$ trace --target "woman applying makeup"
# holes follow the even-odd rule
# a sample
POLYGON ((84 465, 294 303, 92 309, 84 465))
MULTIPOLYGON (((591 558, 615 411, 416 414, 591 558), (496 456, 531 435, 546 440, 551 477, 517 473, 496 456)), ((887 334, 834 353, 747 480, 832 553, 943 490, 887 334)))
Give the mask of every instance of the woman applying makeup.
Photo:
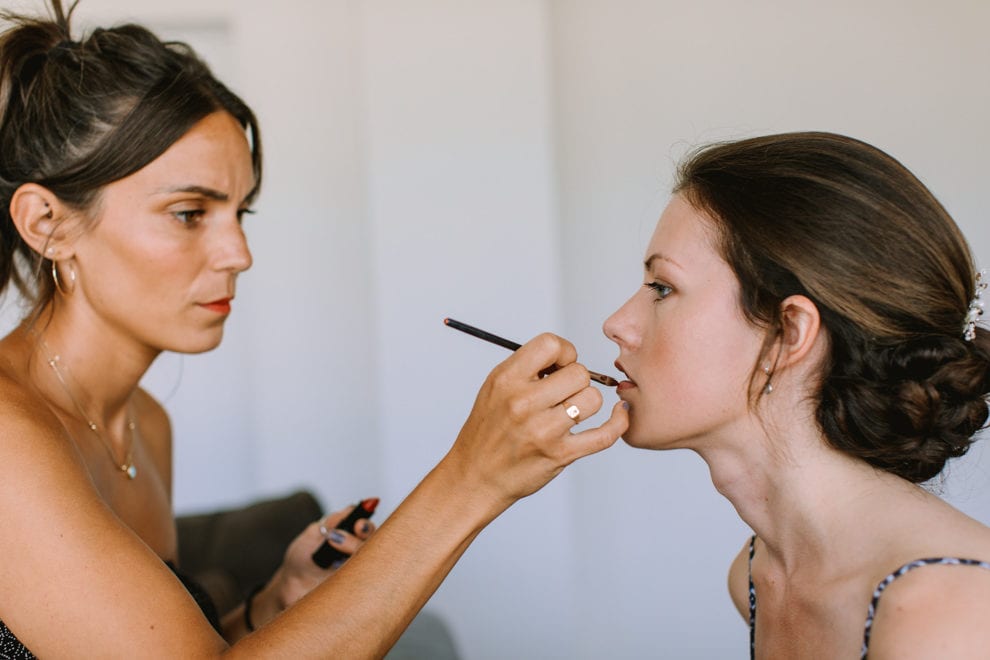
POLYGON ((220 344, 238 276, 252 264, 241 222, 261 184, 261 146, 255 116, 187 47, 164 44, 141 26, 121 26, 74 39, 61 2, 53 1, 51 20, 5 15, 10 26, 0 39, 0 282, 18 288, 30 305, 24 323, 0 341, 0 466, 0 510, 4 511, 0 550, 0 655, 7 657, 376 657, 384 654, 479 532, 512 503, 542 487, 573 460, 611 445, 626 427, 621 404, 602 427, 572 434, 574 424, 599 410, 602 400, 570 344, 549 334, 535 338, 497 367, 482 387, 474 409, 450 451, 368 541, 344 534, 334 545, 355 555, 328 577, 309 558, 323 538, 315 523, 289 548, 284 565, 268 585, 215 628, 172 569, 177 549, 171 506, 171 437, 167 414, 138 384, 161 351, 200 353, 220 344), (537 373, 555 364, 558 371, 541 380, 537 373))
POLYGON ((828 133, 797 133, 757 138, 703 148, 682 165, 672 201, 663 213, 646 252, 644 286, 604 324, 604 331, 619 347, 617 366, 627 375, 617 392, 631 407, 627 444, 648 449, 690 448, 707 461, 714 484, 754 532, 730 568, 728 590, 751 629, 751 656, 759 658, 964 658, 984 658, 990 648, 990 530, 918 485, 939 474, 948 459, 963 454, 986 421, 990 374, 990 335, 978 324, 984 280, 974 272, 971 254, 956 225, 929 191, 896 160, 867 144, 828 133))

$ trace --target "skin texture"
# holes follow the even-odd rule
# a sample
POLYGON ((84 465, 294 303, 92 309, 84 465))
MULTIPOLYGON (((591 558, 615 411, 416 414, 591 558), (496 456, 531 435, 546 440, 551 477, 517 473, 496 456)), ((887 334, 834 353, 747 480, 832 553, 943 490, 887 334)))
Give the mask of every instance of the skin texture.
MULTIPOLYGON (((630 404, 630 428, 623 438, 631 445, 648 449, 690 448, 708 463, 714 484, 758 536, 752 574, 757 592, 757 657, 858 658, 868 606, 876 584, 899 566, 920 557, 953 556, 990 560, 990 530, 914 484, 829 448, 814 421, 813 386, 829 344, 814 303, 800 295, 782 301, 784 328, 763 354, 764 330, 746 322, 738 305, 738 282, 713 243, 713 221, 676 195, 661 217, 646 252, 645 286, 604 323, 604 331, 621 349, 617 365, 631 379, 618 387, 620 398, 630 404), (771 366, 772 394, 761 393, 768 378, 762 366, 771 366)), ((990 614, 990 571, 956 566, 927 566, 894 581, 881 598, 870 646, 870 658, 984 657, 990 641, 985 621, 990 614)), ((744 620, 748 621, 748 539, 729 569, 729 591, 744 620)))
MULTIPOLYGON (((88 214, 68 208, 43 187, 25 183, 13 197, 10 211, 20 233, 35 250, 56 260, 66 291, 47 305, 33 326, 25 324, 0 342, 0 466, 0 507, 4 512, 4 533, 0 535, 0 618, 40 657, 130 657, 207 658, 225 655, 252 657, 379 657, 385 653, 480 530, 517 499, 536 491, 573 460, 610 446, 626 428, 627 414, 618 404, 604 426, 575 433, 563 405, 574 403, 589 417, 602 405, 570 343, 549 334, 534 339, 496 368, 482 387, 475 408, 449 453, 367 543, 373 525, 336 546, 355 555, 334 575, 316 570, 308 556, 322 540, 315 521, 288 550, 282 569, 255 599, 251 617, 260 628, 246 637, 239 610, 228 619, 221 639, 162 560, 176 558, 176 539, 171 507, 171 434, 166 411, 137 385, 160 351, 201 352, 219 345, 227 317, 223 305, 203 305, 235 296, 237 275, 252 264, 239 219, 254 188, 248 145, 242 129, 227 113, 219 112, 204 118, 160 157, 131 176, 108 185, 88 214), (120 461, 131 441, 126 420, 138 421, 132 452, 139 477, 131 482, 119 472, 48 365, 46 353, 56 354, 70 389, 120 461), (563 368, 543 380, 536 374, 553 363, 563 368)), ((327 517, 331 526, 346 510, 327 517)))

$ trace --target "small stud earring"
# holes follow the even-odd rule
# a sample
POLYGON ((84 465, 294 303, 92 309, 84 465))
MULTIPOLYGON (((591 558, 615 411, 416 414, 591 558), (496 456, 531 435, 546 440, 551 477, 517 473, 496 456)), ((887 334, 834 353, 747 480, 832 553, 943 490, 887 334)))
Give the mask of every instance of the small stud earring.
POLYGON ((768 379, 763 389, 764 394, 768 395, 772 393, 774 388, 770 380, 770 369, 769 365, 764 365, 763 368, 764 373, 767 375, 768 379))

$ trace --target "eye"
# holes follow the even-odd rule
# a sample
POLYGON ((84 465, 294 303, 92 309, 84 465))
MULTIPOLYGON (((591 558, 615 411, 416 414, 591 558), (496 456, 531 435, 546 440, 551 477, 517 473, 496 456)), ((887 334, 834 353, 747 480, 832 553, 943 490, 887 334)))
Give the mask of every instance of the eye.
POLYGON ((203 209, 190 209, 188 210, 173 211, 172 214, 180 223, 187 225, 194 225, 198 223, 206 213, 203 209))
POLYGON ((655 302, 659 302, 663 300, 673 292, 672 287, 658 282, 648 282, 644 284, 645 288, 653 290, 656 296, 655 302))
POLYGON ((246 208, 242 209, 239 209, 237 213, 238 223, 242 223, 245 215, 253 215, 255 212, 255 210, 250 208, 246 208))

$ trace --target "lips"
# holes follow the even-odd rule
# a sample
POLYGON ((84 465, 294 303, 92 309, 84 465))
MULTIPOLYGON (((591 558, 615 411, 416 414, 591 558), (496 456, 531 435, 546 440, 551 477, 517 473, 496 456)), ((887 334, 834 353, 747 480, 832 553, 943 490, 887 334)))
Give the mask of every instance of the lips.
POLYGON ((229 314, 231 307, 230 303, 233 298, 227 297, 204 303, 200 303, 200 306, 216 313, 223 314, 229 314))
POLYGON ((628 375, 620 362, 616 361, 614 364, 615 368, 626 376, 626 380, 634 384, 636 383, 632 379, 628 377, 628 375))
POLYGON ((615 389, 616 393, 621 397, 624 392, 633 388, 636 387, 636 382, 632 380, 622 367, 622 366, 617 359, 615 363, 615 368, 622 372, 622 374, 626 376, 626 379, 618 384, 615 389))

